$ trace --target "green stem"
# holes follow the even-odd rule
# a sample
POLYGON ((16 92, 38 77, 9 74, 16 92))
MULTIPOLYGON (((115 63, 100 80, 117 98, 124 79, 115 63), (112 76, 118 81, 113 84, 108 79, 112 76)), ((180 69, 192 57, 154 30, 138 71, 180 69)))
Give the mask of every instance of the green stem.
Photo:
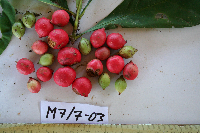
POLYGON ((84 34, 80 34, 76 36, 75 35, 74 40, 76 40, 82 36, 84 34))
POLYGON ((70 36, 72 43, 72 44, 79 38, 84 34, 86 33, 77 34, 78 27, 79 25, 79 21, 82 17, 84 15, 85 11, 91 2, 93 0, 89 0, 87 4, 82 11, 81 13, 82 5, 82 0, 80 0, 78 4, 77 3, 77 7, 76 18, 75 16, 76 20, 75 18, 74 29, 72 35, 70 36))
POLYGON ((74 25, 74 32, 76 33, 78 28, 79 22, 79 15, 82 8, 82 0, 80 0, 78 6, 77 12, 76 13, 76 17, 74 25))

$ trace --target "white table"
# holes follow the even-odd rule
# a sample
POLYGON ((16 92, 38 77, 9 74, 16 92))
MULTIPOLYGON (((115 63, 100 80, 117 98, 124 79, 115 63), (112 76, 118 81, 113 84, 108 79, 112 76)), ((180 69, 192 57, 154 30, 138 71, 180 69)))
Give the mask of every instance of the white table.
MULTIPOLYGON (((112 124, 194 124, 200 124, 200 35, 200 25, 189 28, 165 28, 153 29, 155 28, 145 29, 141 28, 125 29, 120 28, 112 30, 106 31, 107 35, 113 32, 121 33, 127 41, 127 45, 131 45, 139 50, 131 59, 124 60, 126 64, 131 60, 136 63, 139 69, 139 75, 134 81, 127 81, 128 87, 120 96, 114 88, 114 82, 121 75, 111 74, 111 85, 106 90, 102 90, 98 83, 98 78, 90 78, 93 85, 93 89, 87 98, 77 95, 72 91, 71 86, 66 88, 61 87, 55 84, 53 78, 48 82, 42 83, 42 90, 37 94, 32 94, 27 90, 26 85, 29 77, 36 77, 36 72, 26 76, 19 73, 16 68, 16 61, 24 57, 28 58, 34 62, 36 70, 41 67, 38 63, 40 56, 35 54, 34 52, 30 52, 32 43, 40 39, 34 29, 26 29, 26 33, 20 40, 13 35, 10 44, 0 57, 0 99, 1 103, 0 108, 0 123, 40 123, 40 101, 50 101, 82 103, 88 103, 90 104, 109 107, 109 123, 112 124)), ((99 21, 109 14, 122 0, 106 0, 96 1, 92 1, 81 20, 80 29, 80 33, 95 25, 99 21)), ((32 12, 42 13, 37 19, 44 16, 50 19, 52 14, 57 8, 52 7, 34 0, 31 1, 23 0, 24 4, 19 3, 13 0, 9 0, 19 12, 24 13, 28 10, 32 12)), ((84 65, 76 69, 77 77, 86 76, 85 67, 84 65)), ((94 47, 89 56, 82 56, 82 64, 94 58, 94 47)), ((61 67, 56 60, 50 68, 56 70, 61 67)), ((63 28, 70 34, 72 28, 70 24, 63 28)), ((71 1, 70 7, 75 13, 75 3, 71 1)), ((59 50, 48 50, 56 55, 59 50)), ((91 33, 82 36, 88 39, 91 33)), ((23 15, 19 13, 15 19, 19 18, 23 15)), ((73 46, 77 48, 79 40, 73 46)), ((41 39, 46 41, 46 37, 41 39)))

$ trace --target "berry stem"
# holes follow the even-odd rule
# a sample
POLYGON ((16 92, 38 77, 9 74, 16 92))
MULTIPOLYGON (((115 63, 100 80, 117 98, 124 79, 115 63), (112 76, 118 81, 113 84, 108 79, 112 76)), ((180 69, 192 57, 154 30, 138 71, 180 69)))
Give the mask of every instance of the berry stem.
POLYGON ((76 14, 76 17, 74 25, 74 30, 76 34, 78 28, 79 22, 79 15, 82 8, 82 0, 80 0, 78 6, 76 14))
POLYGON ((74 24, 74 28, 71 36, 69 36, 72 44, 79 38, 83 35, 77 35, 77 32, 79 24, 79 19, 80 21, 79 15, 81 11, 82 7, 82 0, 80 0, 77 4, 77 8, 75 20, 74 24))
POLYGON ((85 11, 91 2, 93 0, 89 0, 87 4, 82 11, 81 13, 82 5, 82 0, 78 0, 80 1, 77 1, 76 6, 77 9, 76 14, 72 12, 71 14, 71 16, 72 14, 75 19, 74 24, 73 26, 74 26, 73 30, 72 35, 69 35, 70 39, 72 44, 75 44, 73 43, 85 33, 77 34, 77 32, 79 24, 79 20, 81 19, 85 12, 85 11))

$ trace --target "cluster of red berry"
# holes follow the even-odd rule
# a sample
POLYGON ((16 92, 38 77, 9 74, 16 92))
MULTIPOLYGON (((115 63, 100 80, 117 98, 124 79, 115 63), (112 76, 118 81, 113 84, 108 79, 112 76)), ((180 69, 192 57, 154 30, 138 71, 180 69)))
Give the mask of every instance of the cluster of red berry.
MULTIPOLYGON (((69 37, 67 33, 62 29, 54 29, 54 24, 61 27, 67 25, 69 21, 69 15, 66 11, 62 10, 58 10, 53 13, 51 20, 43 17, 37 20, 35 24, 35 30, 40 38, 48 36, 47 41, 48 43, 40 40, 36 41, 32 46, 33 51, 37 54, 42 55, 39 62, 42 66, 37 70, 36 74, 38 79, 43 82, 49 81, 53 77, 56 84, 63 87, 67 87, 72 85, 72 90, 77 94, 87 97, 93 87, 89 79, 85 77, 76 78, 76 73, 74 69, 69 66, 71 66, 80 62, 81 62, 81 54, 86 55, 91 52, 91 47, 96 48, 95 55, 96 59, 91 60, 87 65, 86 70, 87 74, 92 77, 99 76, 98 82, 103 89, 110 85, 110 77, 108 73, 103 72, 103 65, 101 61, 106 60, 106 66, 109 72, 119 74, 123 69, 123 75, 118 78, 115 83, 115 87, 117 91, 121 94, 125 90, 127 85, 125 79, 129 80, 133 80, 137 77, 138 73, 138 66, 131 61, 125 65, 123 57, 124 59, 130 58, 134 55, 137 50, 131 46, 123 46, 127 43, 121 34, 117 33, 112 33, 106 37, 105 29, 99 29, 93 32, 89 40, 85 38, 82 38, 79 44, 79 49, 72 47, 66 47, 69 41, 69 37), (57 59, 60 64, 64 66, 63 68, 60 68, 53 73, 53 70, 47 67, 52 64, 54 60, 54 55, 47 53, 48 47, 55 49, 59 49, 57 59), (110 49, 116 50, 120 49, 117 55, 110 56, 110 49), (108 47, 102 46, 106 43, 108 47)), ((21 74, 27 75, 35 71, 34 64, 30 60, 26 58, 21 58, 17 63, 17 69, 21 74)), ((33 78, 30 78, 27 84, 28 89, 33 93, 37 93, 41 90, 41 85, 39 81, 33 78)))

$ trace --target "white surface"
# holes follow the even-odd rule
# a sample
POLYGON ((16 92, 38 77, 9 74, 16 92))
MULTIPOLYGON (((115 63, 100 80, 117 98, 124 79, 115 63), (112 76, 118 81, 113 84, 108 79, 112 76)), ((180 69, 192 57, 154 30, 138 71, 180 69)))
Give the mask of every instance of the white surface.
MULTIPOLYGON (((30 51, 32 43, 39 39, 34 29, 27 29, 25 34, 21 41, 14 36, 7 48, 0 57, 0 99, 1 103, 0 108, 0 123, 40 123, 40 101, 46 101, 84 103, 102 106, 108 106, 109 116, 109 123, 116 124, 166 124, 200 124, 200 56, 199 52, 200 48, 200 25, 189 28, 169 29, 170 28, 160 29, 122 29, 120 28, 113 30, 106 31, 107 35, 113 32, 121 33, 128 42, 126 45, 131 45, 139 50, 131 59, 125 60, 126 64, 131 60, 136 63, 139 69, 139 76, 133 81, 127 81, 128 86, 126 90, 119 96, 114 87, 114 82, 121 75, 111 74, 111 84, 106 90, 102 90, 98 84, 98 78, 90 78, 93 85, 93 89, 87 98, 77 95, 72 91, 71 87, 65 88, 56 85, 52 79, 48 82, 42 83, 42 90, 37 94, 32 94, 26 89, 26 84, 30 76, 36 78, 36 72, 26 76, 20 74, 15 67, 18 60, 24 57, 28 58, 34 62, 36 70, 41 66, 37 63, 40 56, 30 51)), ((97 1, 93 0, 81 20, 80 29, 81 32, 86 30, 93 26, 111 12, 121 1, 105 0, 97 1)), ((43 14, 36 19, 44 16, 51 19, 51 13, 57 9, 47 5, 36 1, 30 1, 23 0, 25 4, 17 3, 12 3, 18 11, 23 13, 27 10, 43 14), (48 13, 51 9, 52 12, 48 13)), ((82 60, 81 64, 87 64, 85 63, 94 57, 94 48, 89 56, 82 56, 82 60)), ((84 65, 75 70, 78 73, 77 77, 86 76, 84 65)), ((55 61, 51 67, 52 69, 56 70, 61 66, 55 61)), ((74 12, 75 5, 74 1, 68 0, 71 8, 74 12)), ((70 24, 63 28, 70 34, 70 24)), ((91 33, 84 35, 88 40, 91 33)), ((48 51, 57 54, 57 50, 48 51)), ((79 39, 74 46, 77 47, 79 39)), ((15 18, 20 17, 20 13, 15 18)), ((46 38, 41 39, 46 40, 46 38)))
POLYGON ((41 123, 76 123, 95 124, 108 124, 108 107, 104 107, 87 104, 75 103, 56 102, 41 101, 41 123))

